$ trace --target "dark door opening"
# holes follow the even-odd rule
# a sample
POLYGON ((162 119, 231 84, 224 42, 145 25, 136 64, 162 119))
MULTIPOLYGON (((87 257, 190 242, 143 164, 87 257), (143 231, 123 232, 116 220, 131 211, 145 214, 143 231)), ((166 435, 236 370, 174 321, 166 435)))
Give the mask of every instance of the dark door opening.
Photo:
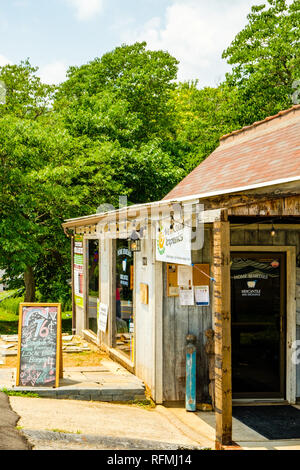
POLYGON ((234 253, 231 257, 231 296, 232 318, 232 384, 233 398, 285 398, 285 335, 286 325, 285 302, 285 253, 234 253))
POLYGON ((124 354, 134 363, 134 312, 133 303, 134 273, 134 254, 128 249, 128 240, 118 239, 116 246, 117 247, 116 254, 116 322, 114 347, 124 354))

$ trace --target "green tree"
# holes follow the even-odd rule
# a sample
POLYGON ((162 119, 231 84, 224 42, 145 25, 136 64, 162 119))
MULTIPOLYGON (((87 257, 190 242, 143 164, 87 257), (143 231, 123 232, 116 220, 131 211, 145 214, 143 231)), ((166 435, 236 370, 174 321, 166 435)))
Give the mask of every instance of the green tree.
POLYGON ((218 145, 221 136, 239 127, 238 116, 237 112, 238 106, 235 90, 229 90, 225 83, 216 88, 208 87, 199 90, 197 82, 187 82, 179 84, 172 94, 172 101, 176 118, 174 119, 172 137, 165 144, 173 156, 173 160, 179 167, 183 169, 185 174, 190 172, 215 150, 218 145))
POLYGON ((109 203, 117 207, 119 195, 128 195, 133 203, 159 198, 181 178, 180 170, 175 169, 170 156, 161 149, 161 138, 155 135, 164 132, 163 119, 154 118, 163 114, 166 122, 168 118, 167 104, 173 84, 169 83, 176 73, 176 61, 165 53, 147 53, 143 44, 119 48, 103 60, 105 67, 98 70, 101 60, 97 60, 90 66, 70 71, 70 79, 61 88, 55 102, 55 110, 52 106, 55 88, 41 83, 36 74, 37 70, 27 61, 19 65, 0 67, 0 80, 6 83, 7 99, 0 107, 0 265, 5 269, 12 285, 25 285, 26 290, 25 301, 34 301, 36 286, 45 300, 67 296, 69 291, 66 281, 70 276, 70 261, 69 244, 61 228, 64 219, 94 212, 100 204, 109 203), (134 81, 138 74, 144 90, 140 92, 134 81), (115 84, 121 69, 127 77, 115 84), (91 79, 95 81, 95 87, 88 88, 91 79), (146 126, 151 139, 144 136, 146 126), (138 105, 139 96, 143 96, 144 102, 138 105), (89 72, 83 79, 82 69, 89 72), (152 97, 151 107, 145 104, 152 97), (110 65, 112 69, 110 78, 108 70, 110 65))
POLYGON ((237 89, 239 105, 239 119, 240 125, 246 125, 288 108, 293 104, 292 96, 295 91, 294 86, 295 81, 300 79, 300 0, 295 0, 290 4, 285 0, 268 0, 265 4, 253 6, 251 12, 248 16, 248 23, 245 27, 235 38, 230 46, 224 51, 223 56, 233 67, 232 73, 227 74, 226 81, 229 87, 237 89))
MULTIPOLYGON (((35 285, 33 269, 33 259, 40 253, 33 237, 29 244, 25 242, 30 237, 34 229, 33 202, 37 198, 33 193, 33 186, 26 183, 25 178, 31 172, 35 172, 42 166, 48 149, 46 144, 42 153, 39 148, 41 128, 37 121, 49 118, 51 102, 56 87, 43 84, 36 74, 37 70, 27 60, 17 65, 8 65, 0 68, 0 79, 5 91, 4 99, 0 102, 0 197, 1 201, 0 208, 1 239, 0 246, 0 263, 6 270, 11 282, 19 284, 24 282, 26 287, 26 300, 34 300, 35 290, 35 285), (28 193, 31 196, 28 200, 28 193)), ((36 214, 37 220, 40 216, 36 214)))
POLYGON ((4 84, 5 90, 5 102, 0 102, 0 118, 7 114, 11 114, 20 118, 32 119, 34 120, 49 113, 51 104, 56 88, 55 86, 43 84, 37 74, 38 68, 31 66, 28 59, 22 62, 18 65, 7 65, 0 68, 0 81, 4 84))
MULTIPOLYGON (((67 262, 65 240, 61 228, 62 213, 68 213, 69 201, 76 202, 66 186, 63 169, 59 172, 58 167, 70 153, 70 143, 64 132, 51 126, 47 127, 37 122, 21 119, 11 116, 0 119, 0 220, 0 264, 6 271, 12 285, 19 286, 25 284, 26 292, 25 301, 33 301, 35 297, 35 286, 39 280, 36 275, 37 266, 41 272, 42 265, 44 276, 52 263, 44 263, 51 253, 53 266, 58 258, 60 262, 59 272, 65 269, 63 261, 67 262), (44 176, 46 168, 48 179, 44 176), (53 177, 48 177, 51 172, 53 177)), ((51 268, 48 273, 48 283, 51 279, 51 268)))
POLYGON ((95 195, 95 182, 103 180, 110 181, 108 191, 101 186, 101 194, 107 193, 107 202, 114 205, 115 189, 122 190, 119 194, 127 195, 130 202, 146 202, 163 197, 181 178, 185 174, 174 160, 165 143, 170 138, 174 119, 174 106, 172 100, 172 93, 176 86, 175 81, 177 73, 177 60, 165 51, 146 51, 146 43, 137 43, 132 45, 123 45, 81 67, 71 67, 68 73, 68 80, 61 85, 58 91, 54 106, 68 131, 73 137, 88 139, 94 147, 84 163, 86 168, 95 168, 95 173, 89 172, 89 186, 91 199, 99 201, 99 192, 95 195))
POLYGON ((154 136, 160 136, 171 123, 172 117, 169 107, 171 90, 175 88, 175 81, 177 74, 178 61, 165 51, 150 51, 146 49, 146 42, 130 45, 123 45, 81 67, 71 67, 68 72, 68 80, 62 84, 57 96, 57 106, 63 111, 66 106, 73 105, 75 110, 79 108, 92 112, 96 110, 101 112, 105 108, 110 111, 112 123, 117 119, 114 111, 123 107, 121 114, 123 118, 125 111, 136 123, 134 138, 135 143, 147 141, 154 136))
POLYGON ((176 117, 173 122, 173 129, 170 139, 165 142, 164 146, 172 155, 173 160, 187 172, 191 171, 217 147, 221 136, 290 107, 293 103, 291 95, 296 95, 294 86, 300 86, 300 0, 295 0, 290 5, 283 0, 269 0, 266 4, 253 7, 248 17, 248 24, 235 38, 223 55, 233 67, 232 72, 227 74, 225 81, 215 88, 207 87, 199 90, 197 82, 179 84, 172 94, 171 100, 175 110, 176 117))

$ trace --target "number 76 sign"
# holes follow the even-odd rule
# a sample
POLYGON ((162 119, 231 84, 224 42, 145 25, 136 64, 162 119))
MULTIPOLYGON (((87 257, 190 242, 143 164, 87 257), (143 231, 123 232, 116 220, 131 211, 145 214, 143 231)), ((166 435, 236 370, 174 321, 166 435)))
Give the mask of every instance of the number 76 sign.
POLYGON ((17 374, 17 386, 56 387, 59 385, 59 378, 62 374, 61 305, 59 304, 22 303, 20 304, 19 321, 18 365, 17 374))

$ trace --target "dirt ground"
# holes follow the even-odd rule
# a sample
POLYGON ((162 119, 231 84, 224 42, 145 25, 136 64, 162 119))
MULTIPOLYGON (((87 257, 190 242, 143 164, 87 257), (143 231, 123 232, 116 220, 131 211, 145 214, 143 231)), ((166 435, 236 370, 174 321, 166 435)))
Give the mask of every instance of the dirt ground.
MULTIPOLYGON (((108 355, 104 352, 100 351, 94 344, 88 343, 88 348, 89 346, 90 351, 86 351, 74 353, 63 352, 63 367, 80 367, 97 366, 101 364, 101 359, 107 359, 108 355)), ((4 364, 0 366, 0 368, 17 368, 17 356, 9 356, 4 359, 4 364)), ((87 343, 85 340, 84 343, 87 343)))

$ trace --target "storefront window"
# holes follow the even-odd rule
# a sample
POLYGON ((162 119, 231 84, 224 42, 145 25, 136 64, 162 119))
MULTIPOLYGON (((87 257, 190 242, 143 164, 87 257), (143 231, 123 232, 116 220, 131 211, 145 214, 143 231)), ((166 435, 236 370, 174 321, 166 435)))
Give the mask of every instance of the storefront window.
POLYGON ((128 244, 127 240, 117 240, 116 265, 116 340, 115 342, 116 348, 128 356, 133 362, 134 346, 134 329, 133 306, 133 253, 128 248, 128 244))
POLYGON ((99 297, 99 240, 88 240, 88 257, 89 261, 88 270, 88 328, 97 334, 97 300, 99 297))

